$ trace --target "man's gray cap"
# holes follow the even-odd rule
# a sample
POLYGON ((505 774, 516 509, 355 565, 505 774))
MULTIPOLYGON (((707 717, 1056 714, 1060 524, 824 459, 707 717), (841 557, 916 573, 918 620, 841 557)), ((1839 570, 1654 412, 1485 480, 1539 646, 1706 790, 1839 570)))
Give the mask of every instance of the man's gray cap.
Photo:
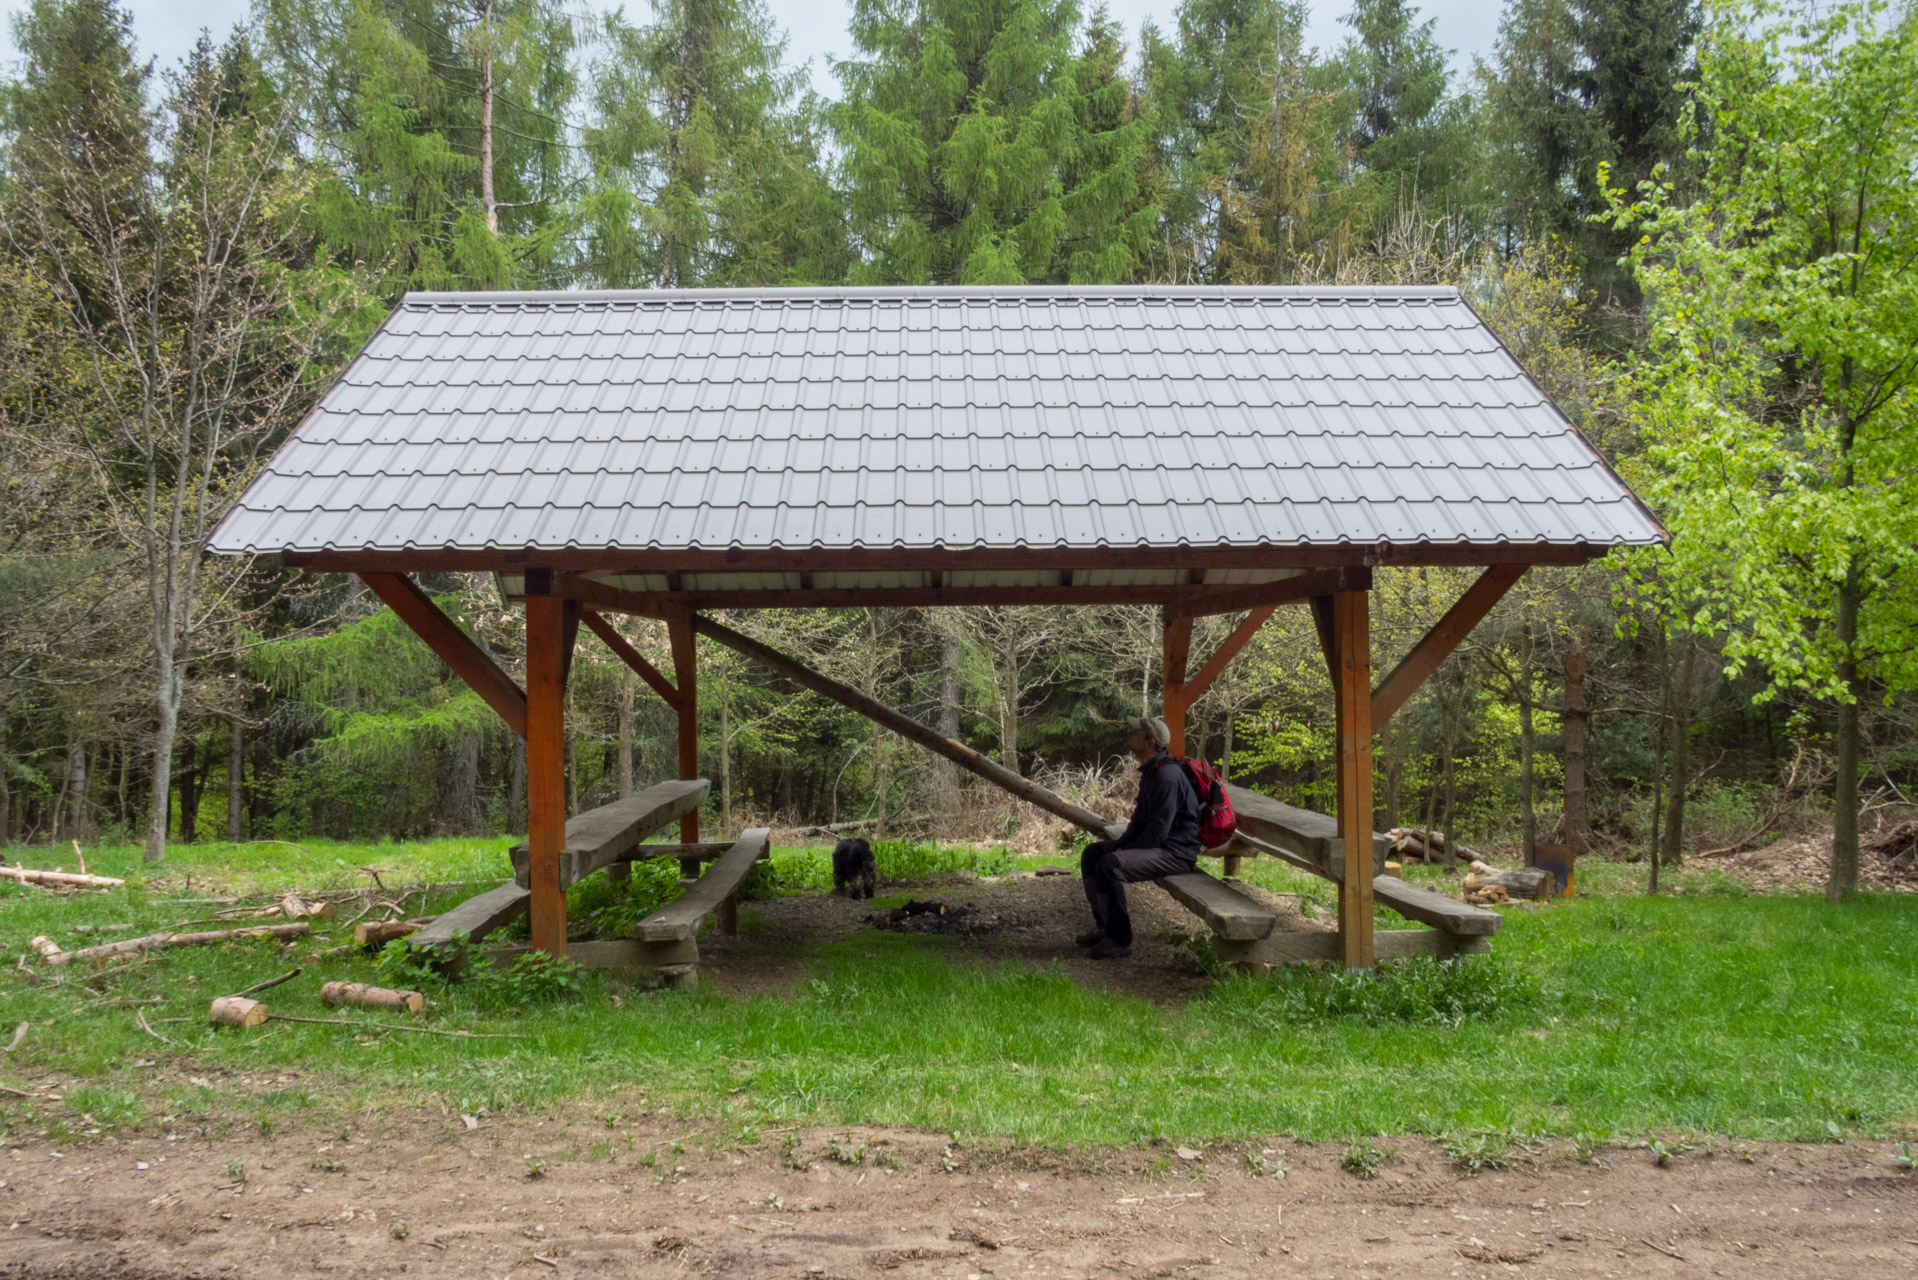
POLYGON ((1163 719, 1156 718, 1127 717, 1128 730, 1144 728, 1160 747, 1168 746, 1170 739, 1169 729, 1163 719))

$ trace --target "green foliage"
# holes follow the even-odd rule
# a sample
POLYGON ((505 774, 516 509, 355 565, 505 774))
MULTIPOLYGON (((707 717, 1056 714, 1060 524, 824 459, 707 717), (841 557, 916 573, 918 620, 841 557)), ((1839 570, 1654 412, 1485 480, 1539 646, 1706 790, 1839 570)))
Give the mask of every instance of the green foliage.
POLYGON ((1500 1170, 1509 1168, 1510 1135, 1489 1131, 1447 1134, 1443 1141, 1444 1151, 1456 1166, 1468 1173, 1475 1174, 1485 1169, 1500 1170))
POLYGON ((504 970, 495 970, 490 976, 492 985, 499 998, 514 1008, 551 1003, 565 999, 578 999, 585 994, 587 983, 586 970, 571 958, 534 951, 519 956, 504 970))
POLYGON ((1139 187, 1147 137, 1118 74, 1118 39, 1110 24, 1096 21, 1080 54, 1073 50, 1079 15, 1070 0, 858 0, 851 25, 856 56, 834 64, 846 96, 829 114, 845 158, 847 214, 862 252, 852 277, 863 282, 1008 284, 1067 279, 1094 283, 1128 279, 1141 259, 1160 214, 1139 187))
POLYGON ((1272 989, 1251 1002, 1231 984, 1221 990, 1223 1009, 1242 1014, 1252 1025, 1272 1027, 1337 1019, 1376 1026, 1398 1023, 1455 1027, 1468 1022, 1498 1020, 1535 1011, 1541 995, 1537 982, 1495 955, 1444 962, 1425 956, 1380 964, 1375 973, 1334 967, 1284 966, 1264 982, 1272 989))
POLYGON ((1394 1153, 1388 1149, 1380 1149, 1365 1140, 1347 1146, 1341 1154, 1339 1166, 1342 1170, 1363 1181, 1375 1179, 1385 1163, 1394 1153))

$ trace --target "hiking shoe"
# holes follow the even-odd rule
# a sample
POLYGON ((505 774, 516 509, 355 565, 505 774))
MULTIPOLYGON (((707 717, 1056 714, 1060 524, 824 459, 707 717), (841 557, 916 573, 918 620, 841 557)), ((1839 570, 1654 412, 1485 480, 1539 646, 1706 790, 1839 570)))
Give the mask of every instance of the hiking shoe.
POLYGON ((1131 954, 1131 945, 1117 943, 1109 939, 1103 939, 1087 952, 1087 958, 1097 960, 1105 960, 1123 958, 1131 954))
POLYGON ((1106 934, 1102 928, 1094 927, 1093 929, 1076 937, 1073 943, 1082 948, 1092 947, 1105 940, 1106 934))

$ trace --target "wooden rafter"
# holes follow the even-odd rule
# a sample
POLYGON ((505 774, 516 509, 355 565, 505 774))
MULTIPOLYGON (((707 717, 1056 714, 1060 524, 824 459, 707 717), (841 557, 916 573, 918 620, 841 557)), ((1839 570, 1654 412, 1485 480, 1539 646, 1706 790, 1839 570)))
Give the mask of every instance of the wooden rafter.
POLYGON ((403 573, 361 573, 364 583, 469 686, 522 738, 527 734, 527 696, 520 686, 423 592, 412 578, 403 573))
POLYGON ((1370 718, 1373 731, 1381 730, 1391 717, 1433 673, 1520 578, 1528 566, 1518 563, 1492 565, 1486 570, 1379 685, 1371 697, 1370 718))
POLYGON ((596 610, 589 607, 581 609, 581 620, 606 644, 608 648, 634 671, 670 706, 677 707, 680 700, 679 691, 659 670, 642 655, 596 610))

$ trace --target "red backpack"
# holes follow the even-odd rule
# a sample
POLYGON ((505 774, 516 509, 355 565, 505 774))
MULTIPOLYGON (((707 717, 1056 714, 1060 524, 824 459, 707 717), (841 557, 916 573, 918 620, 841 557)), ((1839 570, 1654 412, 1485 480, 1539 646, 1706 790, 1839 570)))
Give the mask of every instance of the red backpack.
POLYGON ((1191 784, 1199 802, 1198 838, 1203 848, 1214 849, 1226 844, 1236 832, 1236 815, 1223 786, 1223 779, 1209 763, 1197 758, 1185 758, 1178 761, 1191 784))

